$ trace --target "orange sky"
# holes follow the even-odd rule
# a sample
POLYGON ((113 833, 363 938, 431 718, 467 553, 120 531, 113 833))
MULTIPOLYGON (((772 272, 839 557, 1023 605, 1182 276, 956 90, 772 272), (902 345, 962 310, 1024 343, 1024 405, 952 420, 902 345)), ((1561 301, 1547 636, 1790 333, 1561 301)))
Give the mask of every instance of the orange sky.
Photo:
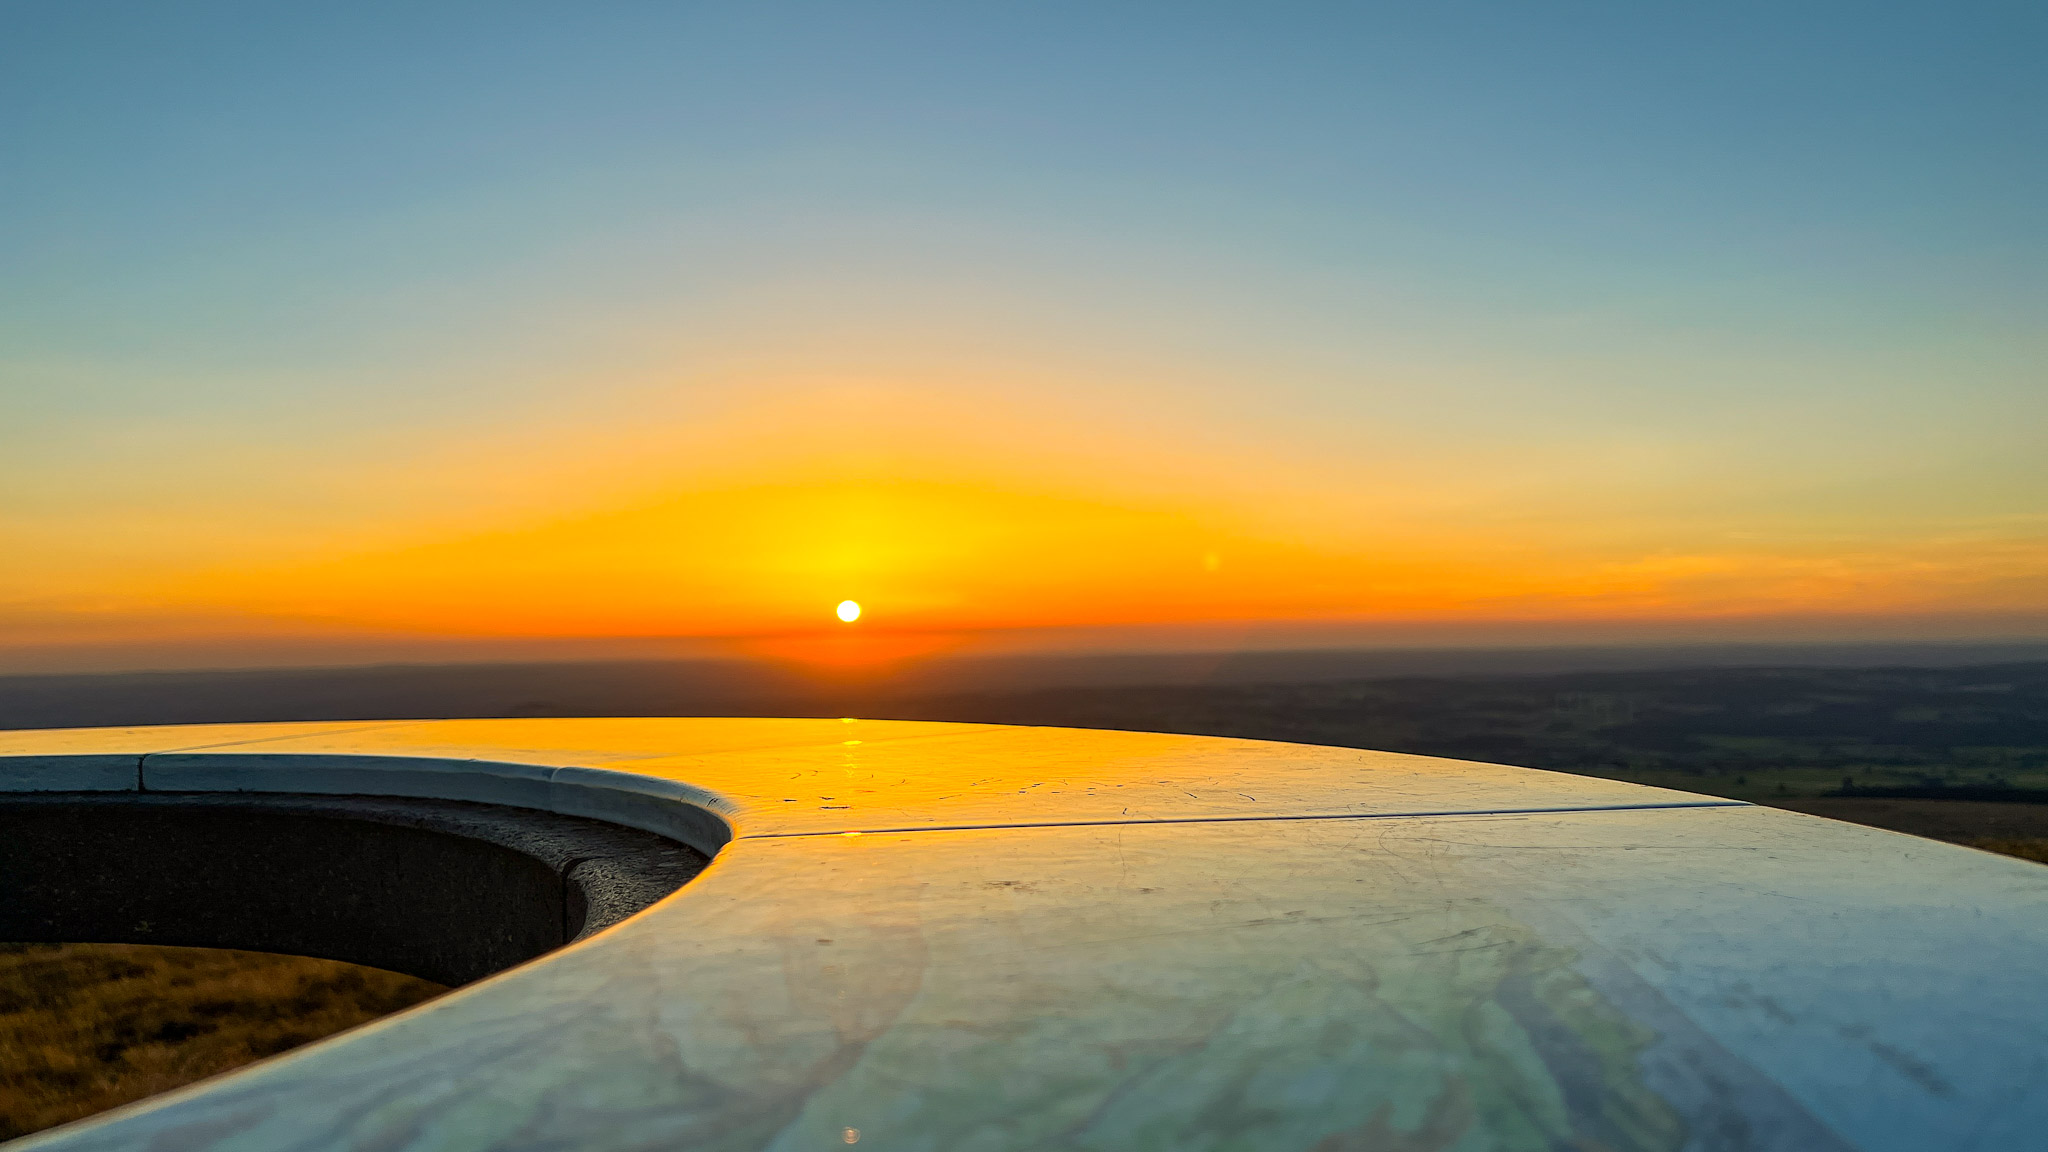
MULTIPOLYGON (((1197 428, 1115 426, 1113 412, 1069 429, 1031 413, 1027 399, 1052 390, 983 388, 978 406, 946 401, 944 391, 756 382, 721 415, 684 422, 529 420, 417 449, 346 492, 356 507, 303 520, 304 480, 240 496, 235 517, 221 517, 210 492, 168 515, 160 509, 82 550, 54 543, 14 579, 72 588, 14 634, 38 649, 155 641, 170 651, 203 650, 210 640, 299 639, 312 658, 342 638, 381 637, 426 659, 477 640, 677 639, 715 641, 713 650, 845 660, 968 648, 1043 630, 1050 648, 1077 629, 1228 625, 1230 643, 1313 642, 1321 620, 1332 643, 1371 638, 1371 625, 1454 625, 1463 643, 1487 640, 1486 622, 1693 622, 1702 639, 1731 623, 1744 638, 1767 638, 1783 617, 1862 620, 1864 633, 1886 636, 1889 617, 2021 617, 2040 611, 2048 548, 1997 531, 1906 534, 1885 523, 1812 540, 1794 516, 1746 507, 1739 491, 1707 502, 1654 459, 1634 462, 1634 485, 1588 489, 1582 466, 1545 444, 1490 464, 1467 453, 1439 461, 1391 443, 1366 462, 1319 460, 1197 428), (840 625, 832 608, 848 597, 864 605, 860 623, 840 625)), ((661 407, 637 390, 612 402, 638 415, 661 407)), ((229 461, 230 471, 255 482, 262 463, 229 461)), ((1611 627, 1587 637, 1627 640, 1611 627)))
POLYGON ((57 7, 14 30, 24 70, 0 76, 11 179, 0 183, 0 669, 625 652, 891 653, 1071 645, 1572 642, 1782 637, 2048 636, 2048 238, 2021 161, 2036 124, 1982 93, 2038 82, 2038 69, 1941 22, 1858 48, 1834 21, 1756 30, 1674 11, 1563 23, 1503 11, 1477 23, 1418 11, 1191 17, 1168 39, 1043 10, 911 13, 883 4, 789 20, 748 12, 506 13, 485 28, 428 4, 397 28, 366 12, 360 36, 308 35, 295 18, 170 21, 120 40, 57 7), (849 597, 867 609, 851 627, 832 614, 849 597))

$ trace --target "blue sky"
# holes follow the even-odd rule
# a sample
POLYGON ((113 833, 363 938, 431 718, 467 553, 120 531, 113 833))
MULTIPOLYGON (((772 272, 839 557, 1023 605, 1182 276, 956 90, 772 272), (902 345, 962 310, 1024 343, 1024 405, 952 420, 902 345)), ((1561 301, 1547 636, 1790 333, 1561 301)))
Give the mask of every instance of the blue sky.
MULTIPOLYGON (((2048 472, 2042 467, 2046 10, 2018 5, 913 6, 909 5, 9 5, 0 11, 0 532, 28 562, 0 580, 0 620, 42 643, 324 626, 435 628, 335 606, 407 595, 388 581, 323 606, 193 591, 290 581, 286 572, 792 474, 824 483, 939 482, 1084 491, 1115 504, 1170 501, 1326 557, 1395 552, 1478 566, 1470 541, 1500 536, 1556 568, 1552 600, 1460 600, 1461 613, 1636 612, 1569 574, 1696 557, 1732 573, 1711 597, 1667 588, 1660 612, 2033 612, 2047 609, 2048 472), (1870 572, 1788 592, 1777 563, 1870 572), (819 448, 821 411, 868 449, 819 448)), ((1193 616, 1395 612, 1364 594, 1350 608, 1226 597, 1193 616)), ((1004 621, 1061 624, 1050 608, 1004 621)))

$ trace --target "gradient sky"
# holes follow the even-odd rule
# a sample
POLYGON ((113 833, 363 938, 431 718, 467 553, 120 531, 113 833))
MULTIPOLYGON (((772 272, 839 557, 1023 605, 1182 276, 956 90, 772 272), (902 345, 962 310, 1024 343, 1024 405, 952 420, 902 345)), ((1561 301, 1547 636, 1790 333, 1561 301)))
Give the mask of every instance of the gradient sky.
POLYGON ((1962 635, 2048 626, 2048 9, 2024 4, 1378 5, 435 4, 0 4, 0 664, 58 667, 69 652, 161 665, 240 645, 396 638, 427 657, 474 639, 784 637, 830 628, 839 599, 861 600, 869 634, 1207 624, 1300 637, 1439 622, 1476 635, 1528 621, 1719 626, 1827 618, 1870 636, 1933 618, 1962 635))

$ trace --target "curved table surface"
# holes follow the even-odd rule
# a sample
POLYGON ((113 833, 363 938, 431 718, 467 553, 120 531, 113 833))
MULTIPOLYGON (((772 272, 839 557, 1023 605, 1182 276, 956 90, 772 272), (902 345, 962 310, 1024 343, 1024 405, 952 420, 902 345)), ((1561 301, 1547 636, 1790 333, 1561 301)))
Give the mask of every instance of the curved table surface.
POLYGON ((2048 1146, 2048 869, 2029 862, 1772 809, 1585 777, 1389 753, 1159 734, 860 720, 618 719, 285 724, 0 732, 0 790, 278 791, 475 799, 608 819, 672 835, 716 855, 710 869, 675 895, 614 929, 406 1013, 225 1077, 19 1143, 27 1149, 808 1149, 1304 1149, 2004 1149, 2048 1146))

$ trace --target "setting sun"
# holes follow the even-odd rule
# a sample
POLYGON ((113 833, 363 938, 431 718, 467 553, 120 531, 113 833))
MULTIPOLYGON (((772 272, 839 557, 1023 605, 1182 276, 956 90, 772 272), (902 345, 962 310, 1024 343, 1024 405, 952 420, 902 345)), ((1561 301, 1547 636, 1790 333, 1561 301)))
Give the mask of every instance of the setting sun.
POLYGON ((844 600, 837 605, 836 614, 841 621, 848 623, 856 622, 861 614, 861 607, 857 602, 850 600, 844 600))

